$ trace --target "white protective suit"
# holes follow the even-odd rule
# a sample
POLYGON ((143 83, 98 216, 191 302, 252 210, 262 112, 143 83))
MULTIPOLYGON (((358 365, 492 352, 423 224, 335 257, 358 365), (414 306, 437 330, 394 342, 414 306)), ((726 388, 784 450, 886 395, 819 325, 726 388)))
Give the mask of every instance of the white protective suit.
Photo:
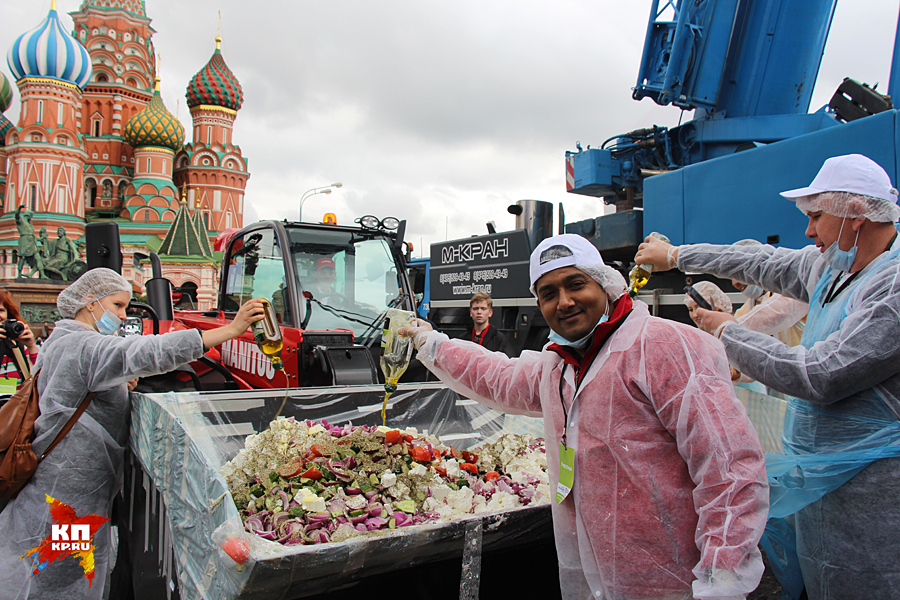
POLYGON ((33 478, 0 515, 0 599, 104 598, 110 570, 110 523, 105 523, 93 537, 95 574, 91 587, 78 560, 71 556, 50 563, 32 577, 32 560, 20 558, 51 534, 51 522, 46 494, 72 507, 79 516, 94 514, 109 518, 113 499, 119 489, 123 472, 123 451, 128 438, 130 405, 126 383, 137 377, 164 373, 202 356, 204 348, 199 331, 191 329, 159 335, 126 338, 102 335, 77 320, 61 320, 42 347, 36 366, 41 369, 38 379, 41 414, 36 423, 36 439, 32 446, 38 456, 48 446, 89 391, 97 392, 88 408, 68 434, 39 466, 33 478))
POLYGON ((751 377, 790 396, 784 434, 785 460, 794 460, 804 473, 787 481, 787 494, 782 498, 773 494, 772 516, 795 513, 797 553, 809 597, 817 600, 894 599, 900 586, 900 568, 895 550, 900 528, 900 376, 900 239, 895 238, 893 245, 871 263, 826 305, 822 301, 837 275, 814 246, 796 250, 767 246, 741 247, 700 244, 679 247, 677 266, 681 270, 700 271, 752 283, 811 305, 801 345, 790 348, 770 336, 735 325, 727 325, 720 334, 731 362, 751 377))
POLYGON ((553 517, 563 597, 568 599, 603 598, 610 600, 714 598, 742 598, 756 588, 764 569, 757 545, 765 524, 769 498, 759 440, 731 386, 727 361, 718 340, 694 328, 650 316, 646 304, 639 301, 605 342, 575 392, 575 367, 567 366, 562 387, 563 357, 546 347, 542 352, 527 351, 512 359, 463 340, 450 340, 440 332, 430 332, 418 355, 424 364, 455 390, 486 405, 510 413, 544 417, 548 470, 554 489, 559 477, 559 449, 564 421, 560 389, 568 412, 568 445, 575 448, 575 488, 561 504, 553 500, 553 517))

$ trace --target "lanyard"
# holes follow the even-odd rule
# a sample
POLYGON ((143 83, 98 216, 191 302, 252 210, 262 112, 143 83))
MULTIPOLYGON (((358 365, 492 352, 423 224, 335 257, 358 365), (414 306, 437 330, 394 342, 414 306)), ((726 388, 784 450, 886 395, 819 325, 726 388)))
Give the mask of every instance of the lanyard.
POLYGON ((483 340, 487 333, 490 328, 489 322, 486 327, 480 335, 476 341, 476 335, 474 325, 473 330, 472 341, 478 343, 479 345, 483 345, 483 340))

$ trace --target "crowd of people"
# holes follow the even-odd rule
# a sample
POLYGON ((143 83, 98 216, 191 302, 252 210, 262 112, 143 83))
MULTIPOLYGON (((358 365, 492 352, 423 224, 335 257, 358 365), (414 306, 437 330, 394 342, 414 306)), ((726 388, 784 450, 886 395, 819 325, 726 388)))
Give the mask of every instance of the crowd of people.
MULTIPOLYGON (((544 239, 530 256, 530 289, 552 333, 544 349, 509 358, 507 339, 491 324, 491 297, 477 293, 469 302, 473 327, 455 340, 420 319, 400 333, 411 337, 423 364, 456 392, 510 414, 543 417, 548 469, 557 495, 552 505, 561 592, 566 599, 651 600, 742 599, 755 590, 764 571, 760 545, 794 578, 784 584, 788 595, 816 600, 889 599, 900 589, 900 569, 893 551, 900 515, 900 452, 900 251, 897 192, 884 170, 865 156, 848 155, 827 159, 810 186, 781 193, 810 219, 805 233, 816 245, 793 251, 745 240, 731 245, 674 246, 651 236, 639 247, 636 263, 730 279, 747 300, 734 314, 728 296, 709 281, 688 288, 685 301, 695 327, 650 315, 647 305, 627 295, 625 280, 584 237, 567 234, 544 239), (764 456, 756 431, 735 392, 735 384, 782 397, 786 403, 782 456, 764 456)), ((7 597, 102 597, 102 584, 85 591, 83 574, 75 563, 54 562, 36 579, 22 556, 50 530, 46 494, 64 495, 79 514, 106 514, 120 482, 129 408, 128 392, 138 377, 165 372, 242 333, 263 315, 260 300, 246 302, 229 325, 210 331, 175 331, 159 336, 117 337, 133 288, 116 272, 95 268, 64 290, 57 301, 62 319, 38 352, 32 335, 19 337, 38 372, 41 409, 34 448, 42 451, 88 392, 97 392, 85 415, 16 499, 0 513, 0 595, 7 597)), ((108 575, 109 538, 95 538, 96 584, 108 575)), ((15 359, 3 357, 0 378, 23 380, 15 359)), ((334 265, 321 260, 320 294, 329 293, 334 265)), ((0 318, 19 320, 13 302, 0 293, 0 318)))

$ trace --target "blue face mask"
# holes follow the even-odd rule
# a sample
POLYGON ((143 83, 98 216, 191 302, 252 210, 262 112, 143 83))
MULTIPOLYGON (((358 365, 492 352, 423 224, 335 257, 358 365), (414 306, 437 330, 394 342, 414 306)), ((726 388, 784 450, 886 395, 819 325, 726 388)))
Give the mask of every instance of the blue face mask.
POLYGON ((574 347, 580 350, 585 348, 590 344, 594 332, 599 325, 609 320, 609 315, 603 314, 595 326, 585 337, 573 342, 568 340, 554 331, 552 329, 548 337, 549 341, 561 345, 574 347))
POLYGON ((756 285, 749 285, 743 290, 742 294, 746 297, 751 300, 756 300, 764 294, 764 290, 760 286, 756 285))
POLYGON ((91 314, 95 322, 95 325, 99 333, 106 335, 117 335, 121 331, 122 321, 115 314, 108 310, 107 309, 98 321, 94 316, 92 311, 91 314))
MULTIPOLYGON (((823 253, 824 260, 833 268, 838 271, 849 272, 856 258, 858 247, 857 245, 859 232, 857 231, 856 239, 852 248, 848 251, 844 251, 839 248, 839 244, 837 240, 823 253)), ((842 232, 844 221, 847 219, 843 219, 838 238, 839 239, 842 232)))

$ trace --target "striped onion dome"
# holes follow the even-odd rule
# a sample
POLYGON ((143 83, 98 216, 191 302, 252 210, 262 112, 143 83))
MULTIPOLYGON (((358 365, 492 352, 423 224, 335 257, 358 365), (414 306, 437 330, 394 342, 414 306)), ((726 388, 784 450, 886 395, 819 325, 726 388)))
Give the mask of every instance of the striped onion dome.
POLYGON ((13 98, 13 93, 9 81, 4 74, 0 71, 0 114, 11 106, 13 98))
POLYGON ((164 106, 159 89, 159 80, 157 77, 154 96, 149 104, 141 111, 129 119, 124 129, 124 135, 126 142, 134 148, 151 146, 167 148, 177 152, 183 147, 185 136, 185 130, 181 123, 164 106))
POLYGON ((5 139, 7 134, 9 130, 13 128, 13 124, 4 116, 0 113, 0 148, 5 147, 5 139))
POLYGON ((228 108, 236 111, 240 109, 243 101, 243 94, 241 86, 237 79, 225 63, 220 50, 221 37, 217 36, 215 52, 205 67, 198 72, 191 80, 186 93, 187 103, 190 108, 203 105, 209 105, 228 108))
POLYGON ((88 82, 92 72, 90 57, 86 49, 66 31, 60 21, 56 8, 56 1, 52 0, 52 6, 46 18, 35 28, 19 36, 8 51, 7 61, 16 81, 28 77, 39 77, 55 79, 73 84, 83 89, 88 82))

